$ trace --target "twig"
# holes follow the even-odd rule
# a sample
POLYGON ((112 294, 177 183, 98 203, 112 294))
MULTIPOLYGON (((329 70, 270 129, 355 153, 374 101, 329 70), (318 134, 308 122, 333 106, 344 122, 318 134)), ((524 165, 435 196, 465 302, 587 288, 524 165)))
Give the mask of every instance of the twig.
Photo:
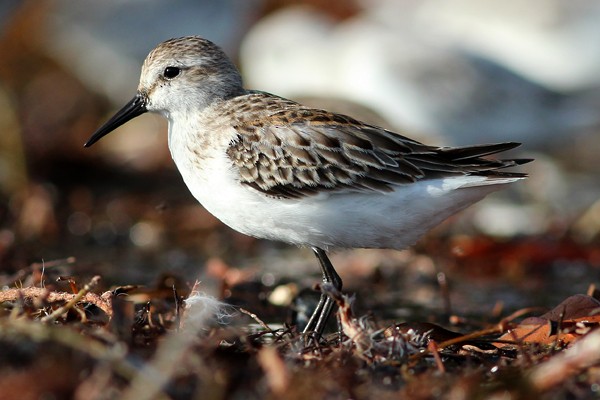
POLYGON ((247 315, 254 320, 262 327, 268 331, 273 332, 274 332, 270 327, 255 314, 245 309, 240 307, 239 310, 241 313, 247 315))
POLYGON ((57 309, 49 315, 46 316, 41 319, 41 322, 46 323, 54 321, 59 317, 67 312, 71 308, 80 301, 94 286, 96 286, 100 279, 100 276, 94 276, 74 297, 63 306, 57 309))
POLYGON ((428 351, 433 355, 437 367, 439 372, 444 373, 446 372, 445 367, 443 363, 439 354, 439 349, 435 341, 431 340, 428 344, 427 347, 428 351))
MULTIPOLYGON (((64 292, 49 291, 45 288, 33 287, 29 287, 23 288, 8 289, 0 291, 0 303, 7 302, 22 302, 25 300, 29 300, 34 301, 38 299, 52 303, 52 302, 63 301, 70 301, 78 295, 64 292)), ((93 293, 86 293, 80 301, 88 302, 98 307, 110 317, 112 317, 111 292, 106 292, 101 295, 93 293)))

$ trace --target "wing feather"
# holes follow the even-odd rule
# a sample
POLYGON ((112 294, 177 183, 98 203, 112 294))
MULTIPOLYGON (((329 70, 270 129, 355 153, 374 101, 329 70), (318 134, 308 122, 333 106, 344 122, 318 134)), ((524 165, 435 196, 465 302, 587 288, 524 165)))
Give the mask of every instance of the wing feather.
POLYGON ((228 155, 239 171, 240 181, 268 195, 281 198, 300 198, 326 191, 391 192, 399 185, 409 184, 421 179, 432 179, 446 176, 472 174, 493 178, 520 177, 525 174, 498 171, 501 169, 523 163, 529 160, 493 160, 482 157, 517 147, 518 143, 504 143, 453 148, 428 146, 385 129, 362 123, 349 117, 306 107, 262 92, 251 96, 266 96, 269 106, 245 120, 239 116, 236 127, 237 137, 229 144, 228 155), (282 107, 275 107, 270 103, 282 101, 282 107))

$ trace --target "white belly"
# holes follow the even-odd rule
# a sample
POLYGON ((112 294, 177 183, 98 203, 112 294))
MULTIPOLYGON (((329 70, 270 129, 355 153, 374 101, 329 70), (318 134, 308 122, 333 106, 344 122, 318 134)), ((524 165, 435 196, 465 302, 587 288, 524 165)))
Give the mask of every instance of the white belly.
POLYGON ((302 246, 314 246, 326 249, 331 247, 364 248, 389 248, 402 249, 412 244, 427 231, 458 211, 479 200, 506 181, 492 182, 483 177, 467 176, 424 181, 398 187, 396 191, 387 194, 369 193, 325 194, 297 199, 274 199, 240 183, 236 180, 236 172, 223 156, 203 161, 202 168, 176 160, 185 182, 192 193, 205 208, 228 226, 242 233, 259 238, 282 241, 302 246))

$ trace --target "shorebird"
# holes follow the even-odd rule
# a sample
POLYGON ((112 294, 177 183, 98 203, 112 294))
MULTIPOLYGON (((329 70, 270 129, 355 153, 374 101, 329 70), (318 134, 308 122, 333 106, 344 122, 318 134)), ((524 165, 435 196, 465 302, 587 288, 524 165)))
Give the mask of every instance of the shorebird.
MULTIPOLYGON (((324 282, 342 290, 342 282, 325 252, 333 248, 385 248, 402 249, 412 244, 424 233, 444 220, 504 185, 524 178, 526 174, 502 170, 529 161, 520 159, 497 160, 485 157, 520 145, 512 142, 461 147, 439 147, 427 145, 388 130, 362 122, 347 116, 309 107, 269 93, 244 89, 239 71, 220 48, 208 40, 194 35, 165 41, 152 50, 144 61, 137 93, 127 104, 93 134, 85 146, 90 146, 121 125, 146 112, 159 113, 168 119, 168 145, 173 159, 190 191, 205 208, 228 226, 247 235, 312 248, 320 264, 324 282)), ((322 293, 321 298, 303 333, 321 335, 335 302, 322 293)))

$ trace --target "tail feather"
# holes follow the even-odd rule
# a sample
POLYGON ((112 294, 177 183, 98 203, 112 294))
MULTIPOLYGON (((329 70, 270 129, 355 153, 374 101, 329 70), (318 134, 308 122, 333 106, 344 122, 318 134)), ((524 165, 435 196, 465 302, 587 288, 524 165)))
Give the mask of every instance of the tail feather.
POLYGON ((441 148, 439 152, 453 161, 459 161, 483 157, 501 152, 510 150, 521 145, 521 143, 515 142, 503 142, 505 143, 488 144, 474 145, 470 146, 441 148))
POLYGON ((485 157, 518 147, 521 143, 511 142, 489 144, 460 147, 454 147, 438 148, 428 152, 414 153, 406 156, 407 160, 423 171, 426 179, 433 179, 450 175, 465 175, 484 176, 490 180, 494 178, 503 179, 517 179, 527 177, 526 173, 499 171, 504 169, 524 164, 533 161, 532 159, 490 159, 485 157))

